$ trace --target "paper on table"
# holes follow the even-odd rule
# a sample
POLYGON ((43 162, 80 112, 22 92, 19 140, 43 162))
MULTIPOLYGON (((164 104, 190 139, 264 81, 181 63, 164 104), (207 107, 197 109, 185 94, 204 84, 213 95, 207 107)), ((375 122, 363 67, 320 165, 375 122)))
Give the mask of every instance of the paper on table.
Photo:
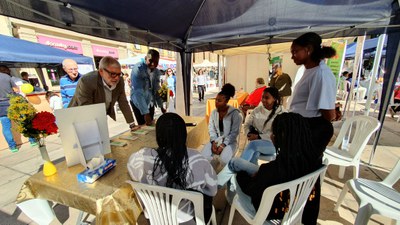
POLYGON ((123 147, 127 145, 127 143, 125 142, 121 142, 113 141, 109 144, 112 146, 123 147))
POLYGON ((136 136, 126 135, 122 135, 118 137, 121 139, 130 140, 135 140, 139 138, 136 136))
POLYGON ((146 130, 141 129, 139 130, 133 131, 132 133, 136 134, 145 135, 149 132, 146 130))
POLYGON ((155 130, 155 126, 145 126, 141 127, 141 129, 150 131, 155 130))

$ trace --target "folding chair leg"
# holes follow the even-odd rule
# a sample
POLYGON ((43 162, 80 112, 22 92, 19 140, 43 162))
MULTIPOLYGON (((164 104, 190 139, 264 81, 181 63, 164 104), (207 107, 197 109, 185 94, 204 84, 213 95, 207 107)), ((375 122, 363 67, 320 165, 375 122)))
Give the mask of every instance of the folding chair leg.
POLYGON ((370 218, 372 210, 372 206, 370 204, 366 204, 362 202, 360 203, 360 207, 357 214, 356 219, 354 224, 357 225, 366 225, 368 222, 370 218))
POLYGON ((231 206, 229 217, 228 225, 232 225, 233 220, 236 209, 233 203, 231 206))
POLYGON ((359 165, 355 165, 357 166, 354 166, 353 171, 353 178, 358 178, 359 172, 359 165))
POLYGON ((213 205, 212 214, 210 220, 211 221, 207 224, 217 225, 216 219, 216 215, 214 206, 213 205))
POLYGON ((346 167, 342 166, 339 166, 339 172, 338 177, 341 179, 345 178, 344 177, 344 175, 346 167))
POLYGON ((344 199, 344 198, 348 191, 348 184, 347 181, 344 185, 343 189, 342 190, 335 206, 334 211, 337 212, 344 199))

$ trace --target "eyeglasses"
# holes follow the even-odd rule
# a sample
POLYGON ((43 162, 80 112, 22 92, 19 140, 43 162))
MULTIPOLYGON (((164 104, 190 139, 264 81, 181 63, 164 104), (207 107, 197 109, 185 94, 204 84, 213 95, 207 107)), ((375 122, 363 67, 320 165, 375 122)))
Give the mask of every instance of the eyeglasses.
POLYGON ((69 72, 76 71, 78 71, 78 68, 71 68, 67 69, 69 72))
POLYGON ((121 73, 112 73, 106 69, 104 68, 102 69, 105 71, 113 78, 119 77, 123 75, 122 71, 121 73))

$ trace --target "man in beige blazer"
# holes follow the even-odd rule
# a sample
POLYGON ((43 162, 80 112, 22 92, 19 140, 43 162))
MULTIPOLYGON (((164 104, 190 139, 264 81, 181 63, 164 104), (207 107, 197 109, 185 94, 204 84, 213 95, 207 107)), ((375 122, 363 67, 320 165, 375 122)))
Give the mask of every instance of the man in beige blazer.
POLYGON ((124 88, 124 80, 120 77, 124 74, 121 71, 121 67, 118 61, 112 57, 106 56, 101 59, 99 63, 99 70, 91 72, 81 77, 77 85, 75 93, 68 107, 72 107, 92 104, 105 103, 107 115, 116 121, 116 117, 114 107, 115 103, 118 102, 119 107, 132 131, 138 129, 135 123, 131 109, 127 100, 124 88))

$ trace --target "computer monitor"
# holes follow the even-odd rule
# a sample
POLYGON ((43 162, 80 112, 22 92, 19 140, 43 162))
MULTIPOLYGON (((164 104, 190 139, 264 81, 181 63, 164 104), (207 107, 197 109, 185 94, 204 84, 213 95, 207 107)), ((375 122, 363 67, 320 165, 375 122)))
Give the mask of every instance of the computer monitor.
POLYGON ((59 130, 61 140, 65 155, 67 166, 72 166, 80 163, 85 166, 87 161, 100 154, 104 155, 110 153, 111 151, 107 120, 107 117, 104 103, 74 107, 64 109, 60 109, 55 111, 56 120, 59 130))

